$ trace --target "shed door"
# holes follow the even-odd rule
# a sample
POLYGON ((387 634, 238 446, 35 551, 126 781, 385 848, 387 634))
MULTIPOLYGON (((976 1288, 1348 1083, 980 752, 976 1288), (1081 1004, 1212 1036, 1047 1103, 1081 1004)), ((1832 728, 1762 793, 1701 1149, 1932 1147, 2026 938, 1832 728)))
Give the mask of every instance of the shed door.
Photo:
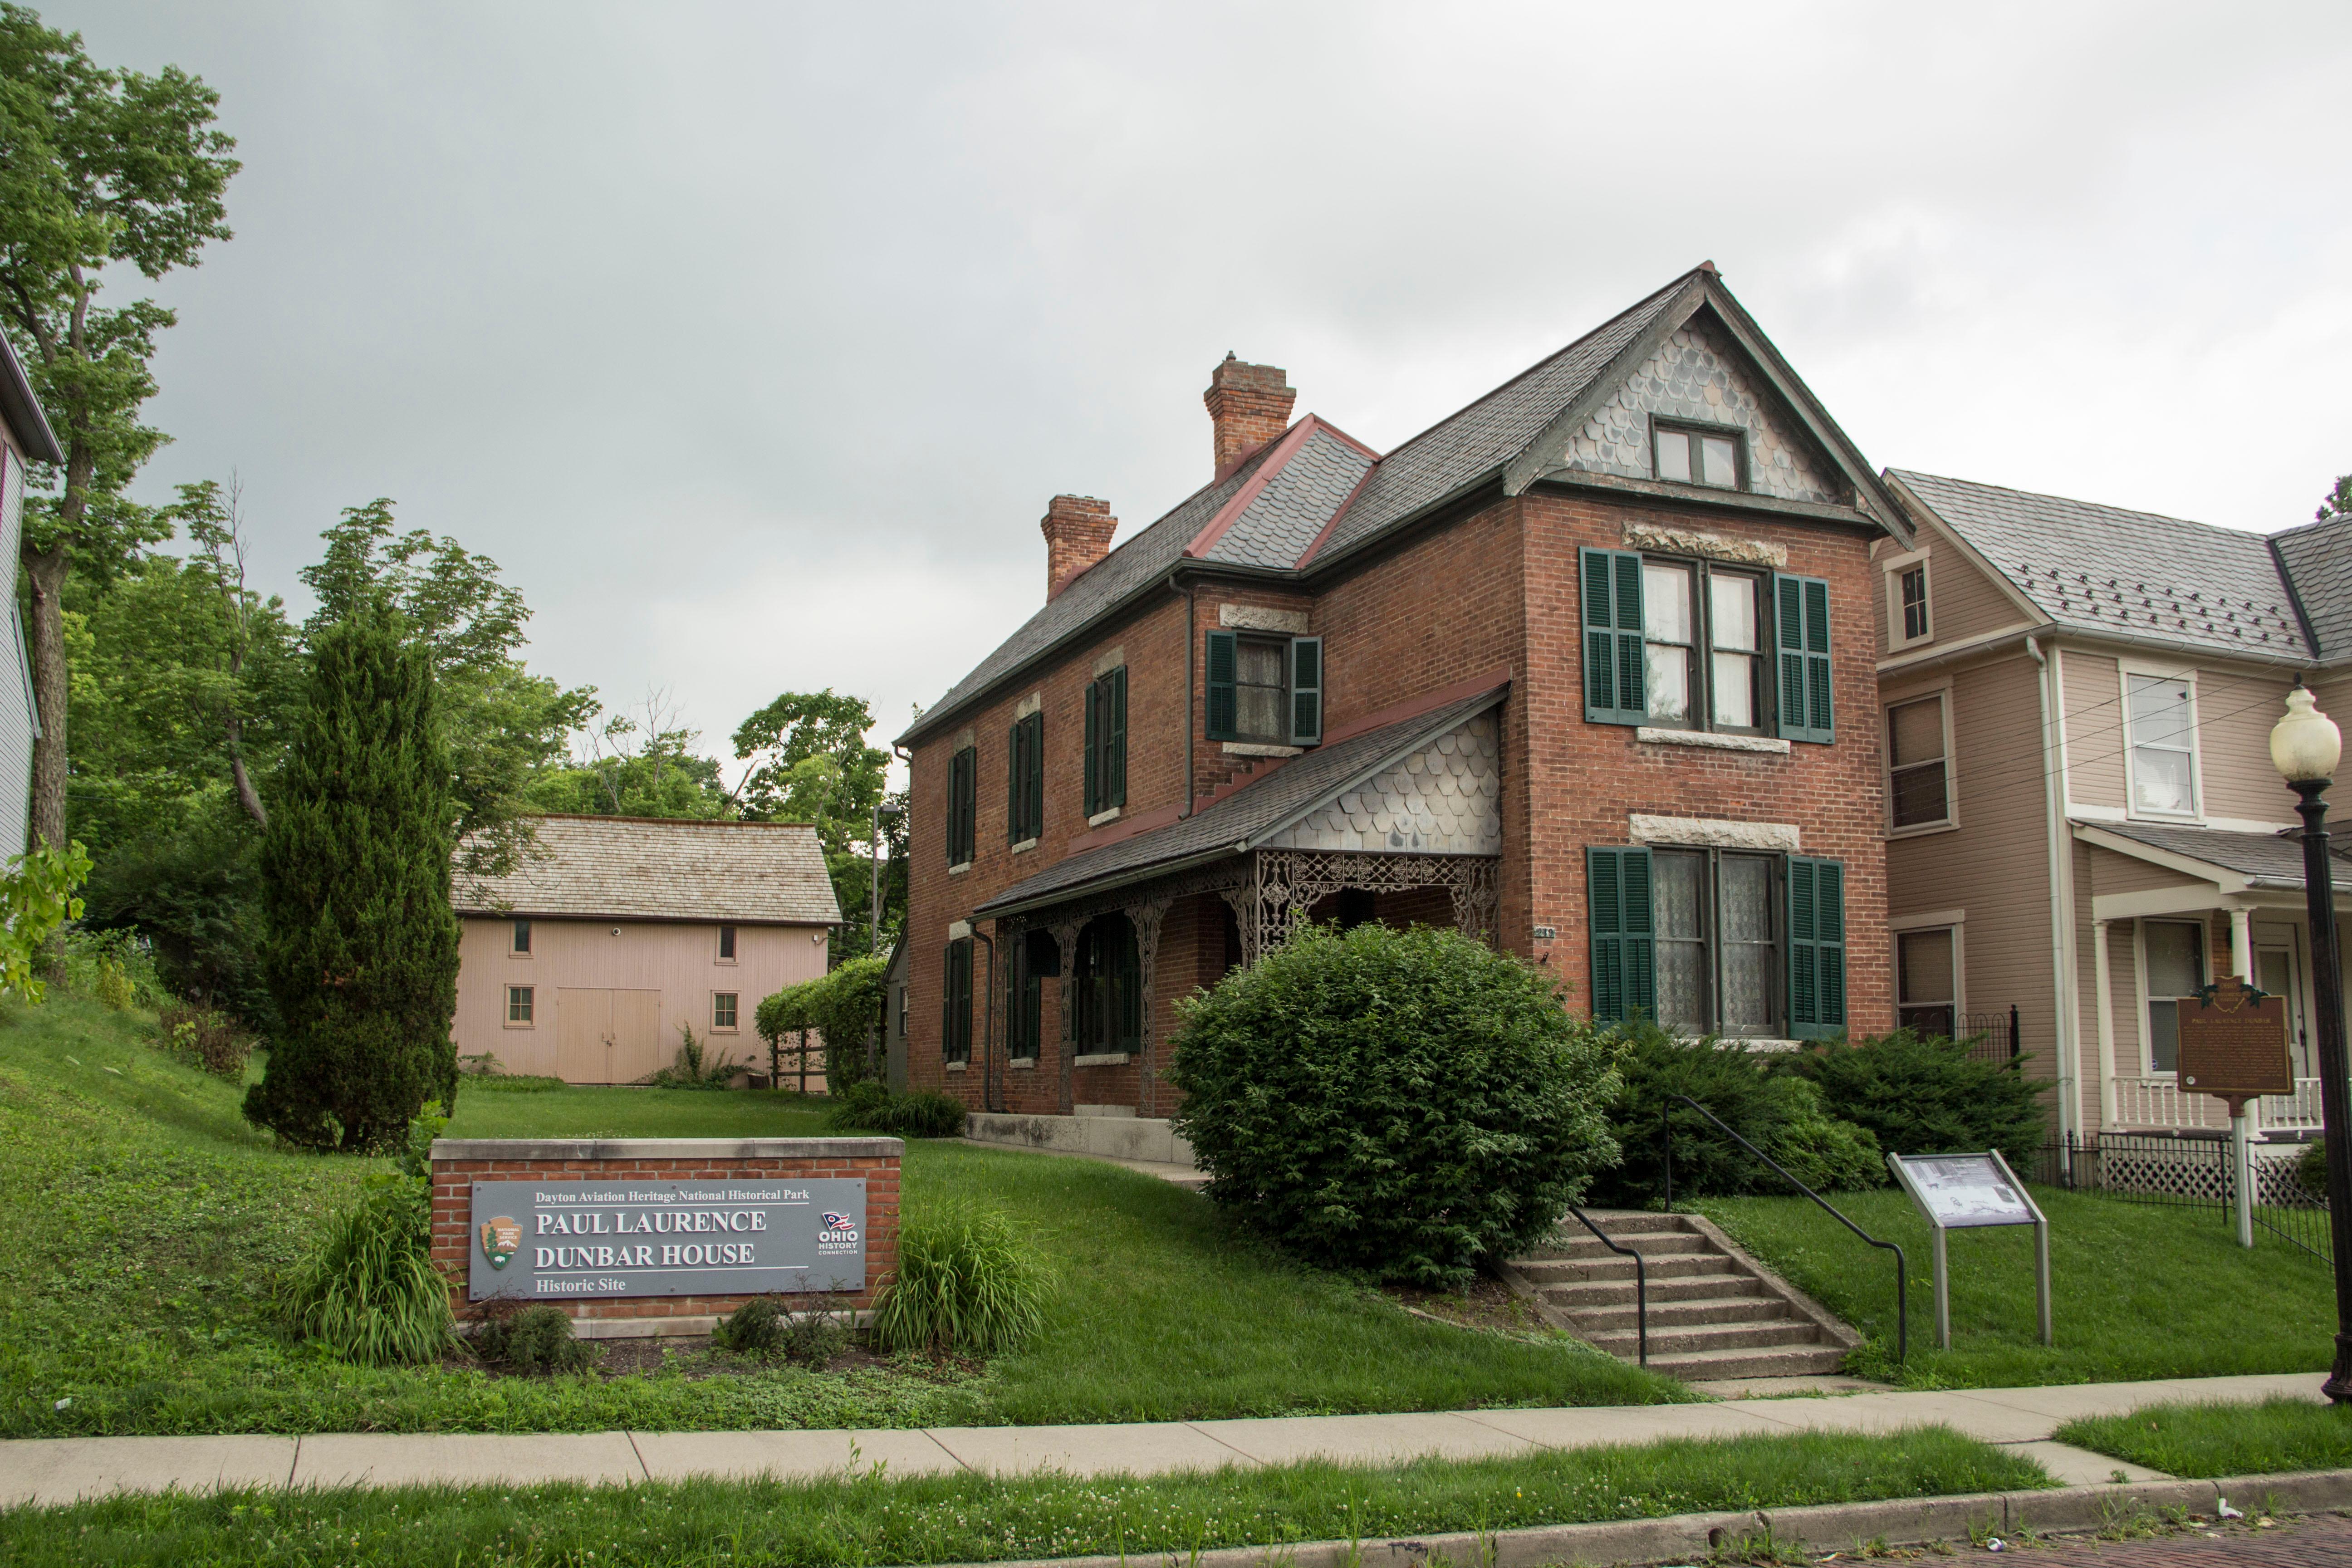
POLYGON ((613 1039, 610 1083, 631 1083, 671 1064, 676 1053, 676 1042, 664 1043, 660 1029, 660 991, 656 990, 611 990, 611 1035, 613 1039))
POLYGON ((568 1083, 612 1083, 613 992, 601 988, 561 988, 557 994, 557 1072, 568 1083))

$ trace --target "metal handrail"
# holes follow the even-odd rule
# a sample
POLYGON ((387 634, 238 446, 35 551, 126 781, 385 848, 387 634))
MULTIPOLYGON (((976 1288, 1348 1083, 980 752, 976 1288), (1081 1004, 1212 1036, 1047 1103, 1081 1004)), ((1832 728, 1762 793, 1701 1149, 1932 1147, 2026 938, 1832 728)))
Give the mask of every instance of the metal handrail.
MULTIPOLYGON (((1896 1265, 1896 1293, 1898 1311, 1898 1365, 1907 1363, 1907 1263, 1900 1245, 1874 1237, 1699 1102, 1688 1095, 1675 1096, 1699 1112, 1741 1146, 1770 1168, 1870 1246, 1894 1252, 1896 1265)), ((1668 1173, 1667 1205, 1671 1213, 1671 1131, 1667 1131, 1666 1154, 1668 1173)))
POLYGON ((1621 1246, 1613 1240, 1580 1208, 1571 1204, 1567 1208, 1609 1251, 1633 1258, 1636 1274, 1637 1306, 1637 1331, 1639 1363, 1646 1369, 1648 1360, 1646 1310, 1646 1275, 1644 1260, 1639 1250, 1621 1246))

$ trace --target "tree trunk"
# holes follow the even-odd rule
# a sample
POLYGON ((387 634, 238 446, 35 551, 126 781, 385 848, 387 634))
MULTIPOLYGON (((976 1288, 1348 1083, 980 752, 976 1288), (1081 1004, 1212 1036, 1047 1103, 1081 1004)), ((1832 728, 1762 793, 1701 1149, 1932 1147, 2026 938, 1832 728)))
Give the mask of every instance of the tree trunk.
POLYGON ((232 718, 227 722, 232 777, 238 802, 257 824, 266 829, 268 826, 267 813, 250 779, 241 750, 241 721, 232 718))
POLYGON ((42 844, 61 847, 67 841, 67 784, 68 669, 63 637, 61 595, 69 565, 69 553, 62 541, 41 552, 26 547, 22 553, 30 581, 34 689, 41 730, 34 746, 28 846, 42 844))

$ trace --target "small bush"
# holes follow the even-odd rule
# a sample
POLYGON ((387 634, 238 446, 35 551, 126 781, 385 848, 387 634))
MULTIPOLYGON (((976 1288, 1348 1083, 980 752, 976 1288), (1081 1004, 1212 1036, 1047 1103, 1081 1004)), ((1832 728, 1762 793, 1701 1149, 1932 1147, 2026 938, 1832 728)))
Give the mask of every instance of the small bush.
POLYGON ((877 1342, 890 1351, 984 1356, 1015 1350, 1042 1329, 1051 1279, 1003 1213, 958 1205, 908 1226, 901 1231, 897 1270, 884 1281, 877 1295, 873 1331, 877 1342))
POLYGON ((874 954, 845 961, 824 975, 784 988, 764 998, 754 1011, 754 1028, 770 1047, 772 1068, 777 1068, 783 1036, 814 1029, 823 1037, 826 1086, 835 1092, 872 1078, 868 1044, 878 1039, 887 961, 883 955, 874 954))
POLYGON ((468 1079, 467 1088, 469 1093, 532 1093, 561 1089, 570 1086, 560 1077, 529 1075, 500 1075, 496 1077, 468 1079))
POLYGON ((712 1348, 751 1357, 782 1360, 818 1370, 824 1370, 851 1342, 855 1315, 827 1297, 797 1311, 777 1296, 754 1297, 716 1325, 711 1338, 712 1348))
POLYGON ((595 1345, 575 1339, 572 1320, 561 1308, 546 1303, 528 1304, 508 1301, 492 1301, 473 1338, 472 1349, 476 1357, 518 1373, 559 1373, 583 1371, 598 1358, 595 1345))
POLYGON ((1186 1097, 1174 1122, 1211 1176, 1210 1197, 1276 1242, 1316 1262, 1429 1286, 1460 1285, 1482 1261, 1510 1256, 1549 1232, 1593 1173, 1616 1156, 1602 1110, 1618 1091, 1613 1048, 1587 1021, 1568 1013, 1549 973, 1454 931, 1366 924, 1349 931, 1313 927, 1185 1005, 1171 1075, 1186 1097))
POLYGON ((1816 1084, 1828 1114, 1869 1130, 1885 1151, 1907 1154, 2000 1150, 2014 1165, 2030 1162, 2050 1135, 2040 1097, 2049 1084, 2024 1078, 2018 1062, 1990 1062, 1971 1055, 1966 1044, 1900 1030, 1852 1044, 1843 1039, 1811 1044, 1786 1060, 1786 1069, 1816 1084))
POLYGON ((2311 1140, 2295 1163, 2295 1177, 2299 1184, 2315 1197, 2324 1199, 2327 1196, 2328 1182, 2325 1138, 2311 1140))
POLYGON ((1738 1041, 1676 1037, 1652 1022, 1625 1026, 1622 1084, 1609 1116, 1623 1161, 1596 1182, 1595 1196, 1601 1202, 1634 1206, 1651 1205, 1663 1198, 1670 1149, 1675 1197, 1789 1192, 1785 1183, 1679 1097, 1687 1095, 1814 1189, 1879 1185, 1886 1179, 1878 1148, 1869 1131, 1828 1115, 1818 1089, 1807 1080, 1779 1070, 1738 1041))
POLYGON ((163 1047, 180 1060, 232 1081, 240 1080, 257 1041, 232 1016, 223 1010, 194 1003, 177 1002, 166 1005, 157 1015, 163 1047))
POLYGON ((837 1098, 826 1116, 826 1126, 838 1131, 858 1131, 911 1138, 946 1138, 961 1136, 966 1127, 967 1107, 959 1100, 937 1091, 925 1089, 894 1094, 877 1080, 864 1079, 852 1085, 837 1098))
POLYGON ((450 1344, 454 1329, 446 1283, 429 1262, 429 1200, 417 1184, 407 1178, 376 1177, 356 1205, 329 1221, 309 1257, 296 1268, 280 1304, 295 1332, 320 1342, 348 1360, 369 1365, 432 1362, 450 1344))
POLYGON ((58 936, 54 974, 68 988, 121 1013, 135 1006, 160 1007, 172 1000, 159 979, 153 948, 141 934, 130 929, 93 930, 79 924, 66 927, 58 936))
POLYGON ((655 1072, 646 1081, 657 1087, 693 1089, 724 1089, 743 1066, 725 1052, 711 1057, 705 1043, 695 1035, 689 1024, 680 1023, 681 1044, 672 1066, 655 1072))

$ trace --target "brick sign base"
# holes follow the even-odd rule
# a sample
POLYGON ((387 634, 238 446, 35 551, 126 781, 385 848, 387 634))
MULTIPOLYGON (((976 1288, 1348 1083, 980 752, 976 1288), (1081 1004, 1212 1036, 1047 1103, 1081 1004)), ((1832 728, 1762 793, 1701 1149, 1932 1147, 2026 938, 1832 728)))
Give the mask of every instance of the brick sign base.
MULTIPOLYGON (((896 1267, 902 1141, 893 1138, 834 1139, 558 1140, 436 1140, 432 1147, 433 1261, 451 1285, 452 1306, 461 1321, 479 1318, 486 1304, 467 1300, 472 1187, 478 1181, 535 1183, 784 1182, 860 1177, 866 1182, 866 1286, 840 1302, 859 1310, 870 1308, 876 1288, 896 1267)), ((699 1333, 751 1298, 740 1295, 563 1298, 548 1300, 572 1315, 583 1338, 699 1333)))

